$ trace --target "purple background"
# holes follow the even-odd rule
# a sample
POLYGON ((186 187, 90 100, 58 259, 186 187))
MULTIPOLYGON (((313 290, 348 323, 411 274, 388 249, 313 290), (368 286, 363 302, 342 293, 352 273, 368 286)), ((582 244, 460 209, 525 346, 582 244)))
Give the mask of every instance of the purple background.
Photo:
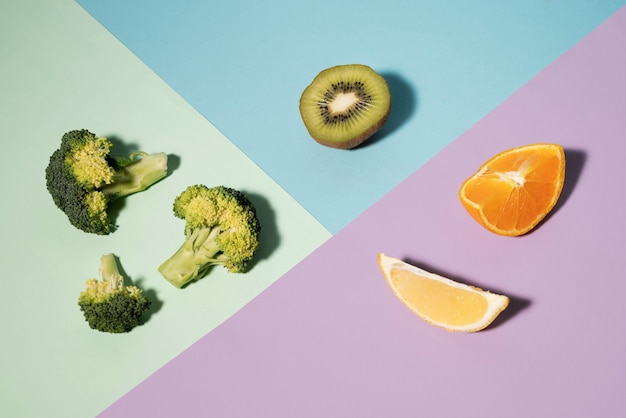
POLYGON ((626 195, 623 191, 626 121, 626 9, 622 9, 426 164, 221 326, 215 329, 105 411, 102 416, 339 417, 477 416, 486 417, 572 416, 616 416, 626 410, 623 392, 626 385, 626 324, 624 244, 626 195), (531 234, 516 238, 496 236, 483 229, 465 213, 456 195, 461 182, 491 155, 511 147, 543 141, 563 144, 568 164, 564 192, 552 215, 531 234), (428 325, 406 309, 389 290, 376 264, 379 251, 453 278, 510 296, 513 302, 488 330, 472 334, 453 334, 428 325))

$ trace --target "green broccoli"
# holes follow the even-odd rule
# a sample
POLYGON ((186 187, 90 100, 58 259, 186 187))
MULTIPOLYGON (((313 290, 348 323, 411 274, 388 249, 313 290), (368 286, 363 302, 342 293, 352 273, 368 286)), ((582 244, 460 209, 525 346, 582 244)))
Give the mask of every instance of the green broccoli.
POLYGON ((106 254, 101 257, 100 271, 102 276, 102 281, 94 278, 86 280, 86 289, 79 294, 78 304, 91 328, 102 332, 115 333, 124 333, 129 332, 140 323, 141 316, 150 309, 151 303, 143 294, 141 289, 134 285, 124 286, 124 278, 120 273, 115 256, 111 254, 106 254))
POLYGON ((175 216, 185 220, 185 240, 178 250, 157 269, 170 283, 179 288, 205 275, 211 266, 221 265, 233 273, 243 273, 252 259, 259 245, 260 224, 257 217, 255 208, 246 195, 237 190, 222 186, 209 188, 203 185, 193 185, 184 190, 174 201, 173 210, 175 216))
POLYGON ((167 154, 163 153, 148 154, 144 152, 136 152, 127 157, 116 156, 111 154, 112 143, 106 138, 97 136, 87 130, 74 130, 64 134, 59 147, 51 156, 46 171, 46 186, 56 206, 64 212, 73 226, 85 232, 103 235, 111 233, 115 228, 107 210, 110 203, 117 199, 146 189, 167 175, 167 154))

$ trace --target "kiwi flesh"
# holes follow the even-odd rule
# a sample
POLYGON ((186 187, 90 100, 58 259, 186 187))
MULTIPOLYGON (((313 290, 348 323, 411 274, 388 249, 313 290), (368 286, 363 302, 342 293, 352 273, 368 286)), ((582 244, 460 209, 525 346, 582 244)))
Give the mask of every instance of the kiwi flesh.
POLYGON ((360 64, 337 65, 321 71, 303 92, 300 99, 299 108, 305 127, 314 140, 323 145, 341 149, 351 149, 361 144, 379 130, 386 123, 391 107, 391 97, 388 85, 384 78, 368 66, 360 64))

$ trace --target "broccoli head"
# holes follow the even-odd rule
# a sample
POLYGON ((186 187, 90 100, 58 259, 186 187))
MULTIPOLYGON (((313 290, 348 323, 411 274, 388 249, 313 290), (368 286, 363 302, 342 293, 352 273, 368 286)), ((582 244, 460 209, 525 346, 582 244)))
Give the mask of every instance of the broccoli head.
POLYGON ((185 220, 185 240, 178 250, 159 267, 159 272, 174 286, 181 288, 192 281, 203 277, 211 266, 221 265, 233 273, 243 273, 252 259, 259 245, 260 224, 257 217, 255 208, 246 195, 240 191, 223 186, 209 188, 203 185, 191 185, 174 200, 173 211, 175 216, 185 220))
POLYGON ((59 147, 51 156, 46 171, 46 186, 56 206, 64 212, 73 226, 85 232, 103 235, 111 233, 115 228, 107 210, 110 203, 117 199, 146 189, 167 175, 167 154, 163 153, 148 154, 144 152, 136 152, 127 157, 116 156, 111 153, 112 144, 106 137, 98 137, 87 130, 74 130, 64 134, 59 147))
POLYGON ((80 293, 78 303, 85 318, 91 328, 102 332, 115 333, 124 333, 129 332, 139 324, 142 314, 149 310, 151 303, 143 294, 141 289, 132 285, 124 286, 124 278, 120 273, 114 254, 106 254, 101 257, 100 269, 102 280, 92 279, 87 279, 85 289, 80 293))

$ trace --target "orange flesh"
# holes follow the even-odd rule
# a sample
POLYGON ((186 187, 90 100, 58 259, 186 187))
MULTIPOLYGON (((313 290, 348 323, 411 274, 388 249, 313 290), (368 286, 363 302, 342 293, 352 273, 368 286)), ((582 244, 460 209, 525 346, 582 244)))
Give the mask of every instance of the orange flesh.
POLYGON ((488 306, 487 300, 481 295, 472 291, 455 287, 430 279, 418 276, 406 270, 394 268, 390 271, 391 279, 399 292, 404 296, 407 303, 415 308, 423 315, 436 322, 445 323, 451 326, 462 326, 480 321, 486 313, 488 306))
POLYGON ((476 220, 502 232, 525 232, 542 220, 555 204, 562 189, 564 173, 564 160, 552 149, 544 150, 534 148, 529 150, 519 150, 499 155, 484 165, 475 176, 467 180, 464 189, 464 204, 475 206, 467 209, 476 220))

